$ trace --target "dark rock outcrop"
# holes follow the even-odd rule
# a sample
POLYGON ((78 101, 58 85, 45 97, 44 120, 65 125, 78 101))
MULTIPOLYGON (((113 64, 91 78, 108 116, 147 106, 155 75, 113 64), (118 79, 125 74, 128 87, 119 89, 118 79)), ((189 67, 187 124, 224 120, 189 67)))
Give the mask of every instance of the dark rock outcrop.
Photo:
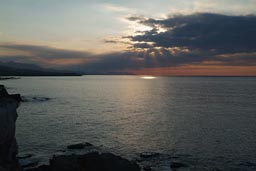
POLYGON ((0 171, 17 171, 21 169, 16 156, 17 154, 18 149, 15 137, 15 125, 17 117, 17 114, 16 109, 21 101, 21 98, 19 94, 13 95, 9 95, 4 86, 0 84, 0 171))
POLYGON ((93 152, 88 154, 80 155, 69 155, 53 156, 53 157, 50 161, 50 165, 48 166, 41 166, 35 169, 30 169, 26 171, 140 171, 140 168, 136 163, 115 155, 111 153, 105 153, 93 152))
POLYGON ((174 170, 185 167, 189 167, 187 165, 179 162, 172 162, 170 166, 172 170, 173 169, 174 170))
POLYGON ((18 158, 19 159, 25 159, 30 158, 34 155, 32 154, 26 154, 20 155, 19 153, 18 158))
POLYGON ((146 166, 142 168, 144 169, 142 170, 147 171, 152 171, 152 168, 150 166, 146 166))
POLYGON ((140 154, 140 157, 143 158, 148 158, 157 157, 161 154, 153 152, 152 152, 144 152, 140 154))
MULTIPOLYGON (((36 168, 31 169, 27 169, 27 171, 140 171, 139 165, 135 163, 121 157, 115 155, 111 153, 106 153, 92 152, 82 155, 66 155, 54 156, 50 161, 50 165, 43 165, 36 168)), ((17 117, 16 109, 17 109, 21 101, 21 97, 19 94, 13 95, 9 95, 4 86, 0 85, 0 171, 22 171, 21 167, 18 161, 18 157, 16 156, 18 152, 18 148, 15 137, 15 125, 17 117)), ((82 149, 93 145, 89 143, 82 143, 80 144, 74 144, 67 147, 69 149, 82 149)), ((34 163, 28 162, 27 163, 26 159, 31 157, 31 155, 19 156, 19 160, 24 160, 24 166, 34 166, 34 163)))
POLYGON ((50 166, 46 165, 42 165, 36 168, 27 169, 26 171, 50 171, 51 170, 50 166))
POLYGON ((90 143, 86 142, 87 143, 81 143, 69 145, 66 147, 69 149, 84 149, 85 147, 89 147, 94 146, 90 143))

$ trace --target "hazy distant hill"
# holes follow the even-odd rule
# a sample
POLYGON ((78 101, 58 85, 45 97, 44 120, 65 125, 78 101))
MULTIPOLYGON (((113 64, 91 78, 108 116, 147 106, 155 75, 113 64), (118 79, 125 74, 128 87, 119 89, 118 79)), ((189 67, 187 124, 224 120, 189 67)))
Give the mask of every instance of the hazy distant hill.
POLYGON ((4 63, 6 62, 0 62, 0 76, 79 76, 79 74, 67 71, 62 71, 50 69, 43 68, 37 65, 33 64, 26 64, 22 63, 10 62, 4 63))

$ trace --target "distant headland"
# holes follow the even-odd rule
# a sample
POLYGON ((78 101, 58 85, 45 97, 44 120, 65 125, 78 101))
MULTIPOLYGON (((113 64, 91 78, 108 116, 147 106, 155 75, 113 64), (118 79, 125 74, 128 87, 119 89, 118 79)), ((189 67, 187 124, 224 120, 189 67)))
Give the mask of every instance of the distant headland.
POLYGON ((31 64, 18 63, 14 62, 10 62, 4 63, 5 62, 0 62, 0 76, 3 79, 9 78, 9 80, 11 75, 11 79, 12 78, 17 78, 12 76, 81 76, 81 74, 75 72, 62 70, 58 70, 43 68, 37 65, 31 64))

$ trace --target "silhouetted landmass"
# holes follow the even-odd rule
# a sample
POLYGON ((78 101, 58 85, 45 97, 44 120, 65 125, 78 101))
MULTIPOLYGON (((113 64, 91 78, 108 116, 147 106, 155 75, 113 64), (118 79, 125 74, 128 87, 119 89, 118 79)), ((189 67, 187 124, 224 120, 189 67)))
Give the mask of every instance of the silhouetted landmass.
POLYGON ((21 63, 11 62, 6 63, 0 62, 0 76, 81 76, 81 74, 76 73, 68 71, 56 70, 43 68, 39 66, 32 64, 25 64, 21 63))
POLYGON ((15 79, 19 79, 19 77, 7 76, 2 77, 4 76, 1 77, 0 75, 0 80, 4 80, 15 79))
POLYGON ((81 143, 69 145, 66 147, 69 149, 85 149, 83 148, 90 146, 94 146, 90 143, 86 142, 87 143, 81 143))

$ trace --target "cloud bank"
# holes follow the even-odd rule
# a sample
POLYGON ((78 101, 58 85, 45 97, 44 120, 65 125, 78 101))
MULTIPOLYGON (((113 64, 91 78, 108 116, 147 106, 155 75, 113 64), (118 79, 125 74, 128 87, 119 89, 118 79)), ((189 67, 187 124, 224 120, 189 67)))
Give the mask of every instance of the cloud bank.
POLYGON ((183 47, 191 49, 209 50, 213 50, 221 52, 251 52, 256 50, 256 35, 255 31, 256 25, 256 16, 229 16, 217 14, 203 13, 199 14, 174 16, 163 20, 150 19, 138 18, 127 18, 131 20, 137 19, 135 20, 143 25, 147 25, 153 27, 152 31, 145 32, 141 35, 137 36, 132 36, 130 37, 132 41, 145 42, 153 42, 155 46, 163 47, 167 48, 176 47, 183 47), (161 28, 165 28, 167 31, 159 33, 156 32, 161 28))
MULTIPOLYGON (((17 59, 22 58, 23 63, 27 61, 44 65, 53 64, 60 67, 77 71, 88 72, 108 72, 128 70, 146 69, 164 67, 176 67, 189 65, 218 66, 256 66, 256 16, 251 15, 245 16, 230 16, 218 14, 202 13, 187 15, 178 15, 170 16, 165 19, 161 19, 148 18, 141 16, 132 16, 127 19, 152 28, 150 31, 143 31, 138 34, 123 37, 130 40, 130 48, 126 51, 97 55, 87 52, 59 49, 43 46, 22 45, 14 44, 0 44, 0 48, 23 51, 31 54, 26 56, 0 56, 0 60, 17 59)), ((106 42, 107 43, 120 43, 117 41, 106 42)))

